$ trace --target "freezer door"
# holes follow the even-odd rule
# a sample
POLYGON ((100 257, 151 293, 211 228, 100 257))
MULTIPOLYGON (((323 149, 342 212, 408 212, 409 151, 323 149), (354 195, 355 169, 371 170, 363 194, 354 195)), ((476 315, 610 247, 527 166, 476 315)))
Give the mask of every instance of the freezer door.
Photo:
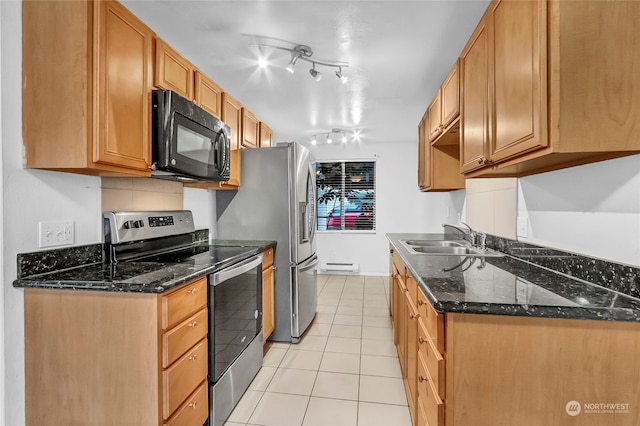
POLYGON ((316 252, 315 239, 315 221, 316 213, 314 160, 307 149, 297 144, 292 144, 290 153, 290 157, 292 173, 292 188, 291 192, 292 198, 292 224, 294 231, 291 236, 292 262, 299 263, 312 256, 316 252))
POLYGON ((298 343, 300 338, 315 316, 317 309, 317 269, 318 259, 315 253, 312 257, 303 263, 294 267, 292 273, 293 280, 292 291, 292 325, 291 334, 293 343, 298 343))

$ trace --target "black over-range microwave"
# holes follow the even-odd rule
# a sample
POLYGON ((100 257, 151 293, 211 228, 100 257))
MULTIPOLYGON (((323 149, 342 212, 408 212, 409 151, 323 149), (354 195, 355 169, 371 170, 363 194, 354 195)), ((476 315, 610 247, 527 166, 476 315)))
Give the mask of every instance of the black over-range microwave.
POLYGON ((230 127, 217 118, 189 100, 170 90, 152 90, 152 177, 188 182, 201 181, 228 181, 229 175, 230 127))

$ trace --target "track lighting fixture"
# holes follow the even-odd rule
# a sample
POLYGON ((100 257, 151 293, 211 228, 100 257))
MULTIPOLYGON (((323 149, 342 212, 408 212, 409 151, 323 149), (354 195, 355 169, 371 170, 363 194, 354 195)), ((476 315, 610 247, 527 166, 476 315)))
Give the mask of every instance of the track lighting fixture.
POLYGON ((360 129, 355 129, 351 131, 346 130, 337 128, 335 128, 327 132, 323 132, 312 135, 311 144, 316 145, 318 136, 325 136, 327 145, 333 142, 332 134, 336 134, 340 135, 341 139, 340 139, 343 144, 346 144, 348 141, 347 133, 352 132, 352 139, 354 143, 360 140, 360 129))
POLYGON ((295 73, 295 67, 298 60, 302 60, 312 63, 312 68, 308 71, 315 81, 320 81, 322 76, 321 72, 316 70, 316 66, 321 66, 337 68, 335 72, 336 76, 340 79, 343 84, 347 82, 348 77, 342 74, 342 68, 349 67, 348 63, 317 60, 311 59, 313 52, 309 46, 303 45, 297 45, 293 48, 266 44, 251 44, 251 46, 256 46, 259 50, 258 64, 261 68, 265 68, 267 64, 266 58, 263 54, 263 49, 268 49, 268 48, 287 51, 291 53, 291 58, 285 69, 291 73, 295 73))

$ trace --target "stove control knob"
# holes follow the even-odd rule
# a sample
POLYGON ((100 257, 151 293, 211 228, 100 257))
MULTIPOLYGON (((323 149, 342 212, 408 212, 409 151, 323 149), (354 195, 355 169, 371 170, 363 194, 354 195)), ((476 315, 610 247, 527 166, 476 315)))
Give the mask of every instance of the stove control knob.
POLYGON ((141 220, 128 220, 130 221, 125 221, 123 226, 124 226, 125 229, 131 229, 144 227, 144 222, 141 220))

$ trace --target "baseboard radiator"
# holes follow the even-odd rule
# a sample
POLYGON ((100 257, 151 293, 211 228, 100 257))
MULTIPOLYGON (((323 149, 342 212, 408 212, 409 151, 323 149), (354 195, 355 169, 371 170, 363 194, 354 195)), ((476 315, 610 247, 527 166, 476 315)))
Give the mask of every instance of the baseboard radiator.
POLYGON ((321 272, 349 272, 353 273, 355 272, 359 272, 359 263, 341 262, 321 262, 321 272))

